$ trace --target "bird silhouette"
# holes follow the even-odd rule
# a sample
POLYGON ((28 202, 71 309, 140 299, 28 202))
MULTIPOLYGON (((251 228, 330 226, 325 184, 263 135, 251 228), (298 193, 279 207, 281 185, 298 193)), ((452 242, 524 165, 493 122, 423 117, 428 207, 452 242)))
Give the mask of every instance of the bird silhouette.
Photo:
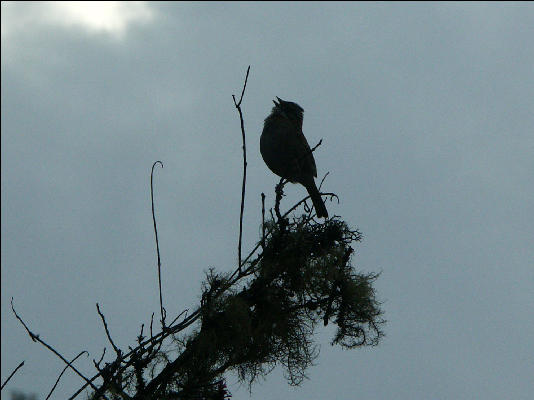
POLYGON ((328 218, 328 213, 314 180, 317 175, 317 171, 313 154, 302 130, 304 109, 296 103, 277 98, 278 102, 273 100, 274 106, 270 114, 265 120, 260 140, 260 150, 263 160, 271 171, 277 175, 293 183, 301 183, 309 193, 318 217, 328 218))

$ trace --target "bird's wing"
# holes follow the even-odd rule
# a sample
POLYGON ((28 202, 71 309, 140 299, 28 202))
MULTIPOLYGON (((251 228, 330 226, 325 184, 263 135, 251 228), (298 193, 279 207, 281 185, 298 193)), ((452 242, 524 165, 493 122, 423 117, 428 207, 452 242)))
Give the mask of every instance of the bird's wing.
POLYGON ((302 172, 306 174, 311 174, 315 177, 317 176, 317 172, 316 165, 311 149, 303 133, 299 131, 298 138, 298 147, 299 147, 298 151, 300 159, 299 164, 302 172))
POLYGON ((271 115, 266 120, 263 132, 260 139, 260 150, 265 161, 269 168, 276 174, 293 182, 302 182, 308 179, 303 179, 304 177, 311 178, 317 176, 315 160, 309 146, 300 128, 287 119, 271 115))

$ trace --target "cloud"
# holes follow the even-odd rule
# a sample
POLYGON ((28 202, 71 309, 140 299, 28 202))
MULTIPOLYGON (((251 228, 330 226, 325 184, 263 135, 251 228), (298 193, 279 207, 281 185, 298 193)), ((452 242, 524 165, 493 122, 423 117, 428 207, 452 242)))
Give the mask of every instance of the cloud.
POLYGON ((42 2, 30 3, 2 2, 2 42, 6 38, 11 38, 31 26, 42 25, 53 25, 71 28, 81 28, 91 34, 105 34, 118 39, 123 38, 128 28, 132 25, 150 22, 154 17, 153 9, 148 6, 147 2, 127 2, 113 1, 107 2, 88 1, 84 2, 42 2))

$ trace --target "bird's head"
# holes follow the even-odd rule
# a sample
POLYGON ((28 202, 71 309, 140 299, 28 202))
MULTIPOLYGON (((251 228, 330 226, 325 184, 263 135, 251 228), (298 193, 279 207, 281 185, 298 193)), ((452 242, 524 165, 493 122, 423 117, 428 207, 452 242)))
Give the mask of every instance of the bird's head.
POLYGON ((283 100, 278 97, 275 98, 279 101, 273 100, 275 106, 273 109, 273 113, 280 113, 287 118, 297 122, 302 126, 303 115, 304 109, 296 103, 288 101, 283 100))

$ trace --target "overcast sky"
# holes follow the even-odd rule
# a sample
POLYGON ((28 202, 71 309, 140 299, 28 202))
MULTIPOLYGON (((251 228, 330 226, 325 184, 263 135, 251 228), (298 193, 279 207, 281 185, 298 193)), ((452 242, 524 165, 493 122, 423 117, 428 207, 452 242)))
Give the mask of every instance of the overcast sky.
MULTIPOLYGON (((279 368, 252 389, 253 399, 531 399, 534 388, 534 5, 530 3, 157 3, 80 5, 2 2, 1 102, 1 351, 2 383, 22 359, 27 362, 5 389, 37 393, 44 399, 64 365, 49 352, 31 341, 10 311, 10 298, 31 329, 69 358, 86 349, 92 356, 78 360, 78 367, 90 376, 93 362, 108 344, 94 305, 99 301, 115 340, 122 348, 130 344, 158 306, 156 260, 150 209, 150 167, 158 159, 165 164, 155 174, 156 203, 163 268, 164 302, 171 316, 198 304, 201 280, 209 266, 221 271, 233 270, 237 256, 242 160, 239 120, 230 95, 240 94, 247 65, 252 65, 243 107, 248 151, 248 183, 245 210, 244 252, 257 242, 261 217, 260 192, 266 192, 268 206, 273 204, 273 188, 278 179, 265 166, 259 153, 259 135, 275 95, 304 107, 304 132, 311 146, 324 139, 315 155, 320 179, 329 171, 323 189, 338 193, 341 203, 327 203, 328 209, 365 234, 352 261, 361 272, 383 272, 376 283, 378 298, 384 302, 386 336, 378 347, 347 351, 329 345, 333 327, 317 332, 321 353, 301 387, 290 388, 279 368)), ((69 372, 56 391, 57 400, 68 397, 83 383, 69 372)), ((302 186, 286 186, 285 208, 306 194, 302 186)), ((228 384, 236 400, 252 398, 231 374, 228 384)))

